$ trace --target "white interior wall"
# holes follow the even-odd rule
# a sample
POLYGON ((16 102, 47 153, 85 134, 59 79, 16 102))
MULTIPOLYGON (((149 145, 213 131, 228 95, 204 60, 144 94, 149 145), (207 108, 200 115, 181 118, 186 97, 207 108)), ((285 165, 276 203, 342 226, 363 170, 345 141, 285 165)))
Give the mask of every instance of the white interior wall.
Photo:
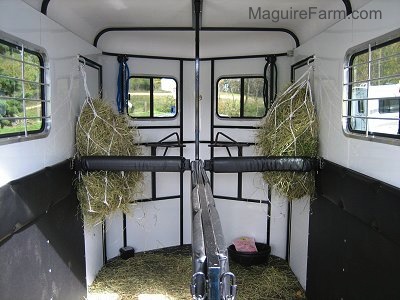
POLYGON ((71 95, 72 101, 66 98, 70 85, 70 74, 72 70, 73 58, 78 54, 86 55, 99 52, 98 50, 81 39, 38 12, 20 0, 5 0, 0 2, 0 30, 42 47, 47 51, 50 67, 50 92, 52 123, 50 133, 47 138, 0 146, 0 186, 12 180, 32 173, 45 167, 61 161, 73 155, 74 135, 74 124, 76 115, 78 111, 80 102, 83 101, 81 83, 78 71, 74 72, 73 88, 71 95))
MULTIPOLYGON (((342 129, 342 123, 343 69, 345 53, 349 48, 391 31, 400 27, 398 15, 400 8, 400 2, 390 0, 380 1, 374 0, 361 9, 370 10, 382 10, 382 20, 352 20, 348 19, 341 21, 301 46, 295 50, 295 62, 314 53, 317 58, 315 62, 314 81, 314 95, 319 119, 320 155, 324 158, 377 179, 399 187, 400 183, 399 169, 400 165, 400 147, 396 146, 346 137, 342 129)), ((306 284, 309 201, 304 199, 299 202, 294 202, 292 209, 292 220, 290 265, 304 288, 306 284)), ((298 70, 299 76, 302 70, 298 70)))
MULTIPOLYGON (((46 138, 0 146, 0 185, 4 184, 11 180, 30 174, 36 171, 74 156, 75 123, 81 105, 86 97, 81 77, 74 59, 79 54, 87 56, 101 52, 86 42, 21 1, 17 0, 11 1, 1 1, 0 6, 0 30, 42 47, 47 51, 49 65, 50 93, 49 98, 51 102, 51 126, 50 133, 46 138), (70 88, 70 97, 68 97, 70 88)), ((87 250, 90 254, 87 258, 87 282, 90 283, 102 265, 101 247, 92 251, 87 250)), ((91 245, 101 244, 101 235, 98 229, 90 231, 86 228, 86 247, 92 247, 91 245)), ((97 94, 97 72, 87 67, 86 69, 89 89, 97 94)))
MULTIPOLYGON (((134 247, 138 251, 146 250, 179 244, 179 199, 173 200, 142 203, 135 206, 133 215, 128 216, 127 223, 128 244, 134 247)), ((257 204, 224 200, 218 199, 216 203, 221 217, 227 244, 231 243, 234 238, 244 235, 254 236, 259 242, 265 242, 267 233, 267 206, 263 204, 257 204), (236 211, 237 218, 231 218, 236 211)), ((200 66, 200 93, 202 97, 200 104, 200 140, 210 140, 211 78, 211 61, 203 61, 200 66)), ((286 219, 287 201, 276 196, 272 204, 271 241, 273 254, 284 257, 286 252, 286 219)), ((131 75, 154 75, 171 76, 177 79, 179 85, 179 61, 154 59, 130 58, 128 62, 130 69, 131 75)), ((184 112, 184 141, 194 141, 194 62, 183 62, 184 79, 183 94, 184 112)), ((262 75, 265 61, 263 58, 259 59, 215 61, 215 82, 220 76, 229 75, 262 75)), ((120 213, 107 220, 107 252, 109 258, 119 255, 119 248, 123 245, 122 226, 122 218, 120 213)), ((118 66, 116 57, 103 56, 104 80, 103 88, 104 96, 115 105, 116 85, 118 66)), ((263 200, 267 199, 267 188, 259 174, 248 173, 243 176, 243 197, 263 200)), ((231 183, 237 180, 237 174, 215 174, 215 193, 228 196, 236 196, 236 187, 231 183)), ((190 243, 191 239, 190 220, 190 176, 186 171, 184 183, 184 243, 190 243)), ((180 177, 160 174, 157 179, 157 196, 176 194, 177 182, 180 177)), ((174 129, 161 129, 154 130, 140 129, 141 141, 154 142, 175 131, 174 129)), ((279 78, 279 87, 289 81, 289 72, 290 58, 278 58, 279 78)), ((247 130, 224 130, 227 134, 240 141, 254 142, 254 132, 247 130)), ((134 125, 179 125, 179 118, 171 120, 151 120, 135 121, 134 125)), ((257 125, 259 120, 234 121, 217 119, 214 115, 216 125, 257 125)), ((210 149, 207 144, 200 144, 200 155, 202 159, 210 159, 210 149)), ((184 157, 194 160, 194 144, 188 144, 184 151, 184 157)), ((143 197, 150 197, 150 174, 146 174, 146 179, 143 197)), ((215 149, 215 156, 227 156, 226 149, 215 149)), ((255 155, 254 147, 244 149, 244 155, 255 155)), ((144 153, 150 155, 149 149, 143 149, 144 153)), ((176 153, 170 152, 172 156, 180 154, 176 149, 176 153)), ((231 149, 234 155, 238 151, 231 149)), ((179 97, 178 102, 183 98, 179 97)))

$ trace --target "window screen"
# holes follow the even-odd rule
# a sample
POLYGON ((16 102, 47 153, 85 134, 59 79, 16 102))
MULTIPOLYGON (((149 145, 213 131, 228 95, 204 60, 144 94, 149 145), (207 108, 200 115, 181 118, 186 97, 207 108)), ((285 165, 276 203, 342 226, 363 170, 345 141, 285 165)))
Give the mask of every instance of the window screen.
POLYGON ((356 52, 349 55, 348 65, 345 68, 348 78, 344 85, 347 96, 344 100, 344 115, 343 115, 345 130, 351 133, 361 135, 367 137, 383 137, 393 139, 400 139, 400 113, 399 109, 400 97, 400 36, 388 40, 386 39, 379 39, 369 42, 356 52))
POLYGON ((46 86, 44 73, 45 69, 43 56, 38 52, 31 50, 28 46, 23 43, 13 43, 0 38, 0 138, 6 138, 19 137, 22 139, 27 138, 40 133, 48 129, 46 124, 49 124, 50 118, 47 114, 45 94, 45 88, 46 86))
POLYGON ((128 112, 129 115, 136 118, 174 118, 177 114, 177 83, 175 79, 166 77, 138 77, 134 76, 129 78, 129 89, 128 112))
POLYGON ((261 118, 265 116, 266 112, 266 108, 264 103, 263 92, 264 81, 263 77, 236 77, 234 78, 220 78, 217 83, 217 115, 221 118, 261 118))

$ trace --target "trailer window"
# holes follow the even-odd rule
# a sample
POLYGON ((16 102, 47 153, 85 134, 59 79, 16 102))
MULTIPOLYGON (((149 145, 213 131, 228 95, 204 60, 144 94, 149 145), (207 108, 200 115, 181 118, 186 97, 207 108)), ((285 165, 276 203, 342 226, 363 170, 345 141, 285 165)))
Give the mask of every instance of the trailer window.
POLYGON ((44 56, 38 51, 34 50, 34 46, 4 34, 0 34, 0 139, 0 143, 25 140, 44 136, 49 128, 50 117, 47 114, 45 91, 46 86, 45 77, 44 56))
POLYGON ((264 79, 263 77, 236 77, 232 78, 220 78, 217 82, 217 115, 221 118, 261 118, 265 116, 266 112, 266 108, 263 95, 264 79))
POLYGON ((348 60, 345 69, 345 74, 347 79, 344 84, 345 90, 345 96, 343 104, 343 125, 345 130, 352 135, 358 135, 359 137, 376 138, 380 141, 387 141, 400 139, 400 53, 400 38, 398 32, 396 37, 392 34, 388 40, 388 36, 382 37, 357 47, 357 51, 351 50, 347 53, 348 60))
POLYGON ((129 90, 128 113, 131 117, 138 118, 174 118, 177 114, 177 83, 174 78, 164 77, 144 77, 132 76, 129 80, 129 90))

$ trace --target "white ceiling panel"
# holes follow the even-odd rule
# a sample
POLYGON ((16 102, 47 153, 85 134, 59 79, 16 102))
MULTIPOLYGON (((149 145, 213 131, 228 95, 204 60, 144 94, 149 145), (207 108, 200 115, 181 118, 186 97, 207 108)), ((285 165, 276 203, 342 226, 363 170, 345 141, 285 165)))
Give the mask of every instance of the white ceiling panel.
MULTIPOLYGON (((47 11, 49 17, 83 38, 92 43, 97 33, 106 28, 115 27, 192 27, 192 0, 61 0, 50 0, 47 11)), ((300 42, 304 42, 324 30, 328 28, 340 20, 337 16, 331 15, 321 19, 320 15, 326 12, 337 10, 346 10, 343 0, 220 0, 203 0, 202 21, 202 27, 243 27, 284 28, 292 31, 299 37, 300 42), (300 16, 300 10, 308 11, 311 9, 316 13, 312 15, 300 16), (250 8, 257 17, 256 19, 250 17, 250 8), (257 13, 260 7, 260 14, 257 13)), ((359 8, 372 0, 350 0, 354 10, 359 8)), ((43 0, 22 0, 39 11, 43 0)))

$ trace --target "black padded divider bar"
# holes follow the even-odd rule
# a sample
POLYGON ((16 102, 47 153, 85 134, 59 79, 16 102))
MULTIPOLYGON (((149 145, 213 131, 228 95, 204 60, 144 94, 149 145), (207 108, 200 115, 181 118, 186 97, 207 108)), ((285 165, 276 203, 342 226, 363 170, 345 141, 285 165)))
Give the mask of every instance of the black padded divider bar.
POLYGON ((89 171, 131 171, 154 172, 179 172, 187 170, 190 170, 190 161, 180 156, 157 157, 147 156, 84 156, 74 162, 74 166, 76 170, 89 171))
POLYGON ((251 172, 278 171, 287 171, 306 172, 314 170, 318 168, 320 164, 320 160, 315 158, 305 157, 289 157, 279 156, 263 157, 258 156, 254 157, 217 157, 210 160, 206 160, 204 168, 208 171, 212 171, 216 173, 228 173, 251 172))

